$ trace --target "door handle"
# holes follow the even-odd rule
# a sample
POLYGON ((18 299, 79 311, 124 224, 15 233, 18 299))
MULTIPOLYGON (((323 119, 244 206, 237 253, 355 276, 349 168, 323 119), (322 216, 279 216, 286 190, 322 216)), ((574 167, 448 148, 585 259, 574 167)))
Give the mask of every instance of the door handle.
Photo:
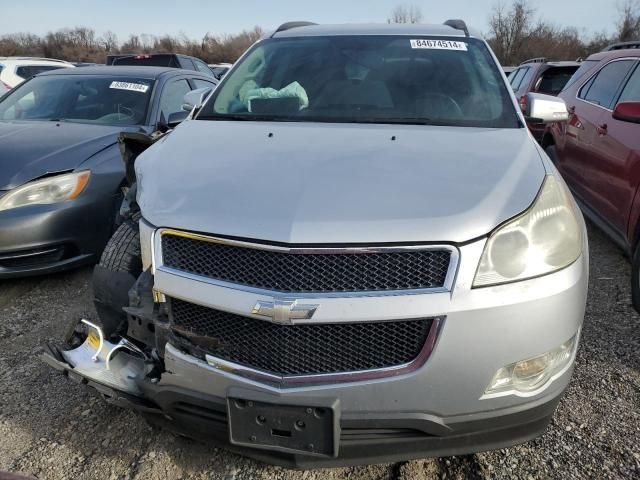
POLYGON ((597 133, 602 136, 607 135, 608 129, 608 125, 605 123, 600 125, 597 128, 597 133))

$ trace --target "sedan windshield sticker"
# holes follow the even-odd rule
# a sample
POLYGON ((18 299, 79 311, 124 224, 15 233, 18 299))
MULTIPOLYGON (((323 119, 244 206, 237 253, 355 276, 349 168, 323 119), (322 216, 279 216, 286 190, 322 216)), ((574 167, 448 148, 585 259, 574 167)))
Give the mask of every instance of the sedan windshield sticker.
POLYGON ((410 40, 412 50, 413 49, 433 49, 450 50, 467 51, 467 44, 463 42, 446 40, 437 40, 419 39, 410 40))
POLYGON ((127 82, 113 81, 109 88, 113 89, 117 89, 133 91, 144 93, 148 92, 149 86, 147 85, 127 82))

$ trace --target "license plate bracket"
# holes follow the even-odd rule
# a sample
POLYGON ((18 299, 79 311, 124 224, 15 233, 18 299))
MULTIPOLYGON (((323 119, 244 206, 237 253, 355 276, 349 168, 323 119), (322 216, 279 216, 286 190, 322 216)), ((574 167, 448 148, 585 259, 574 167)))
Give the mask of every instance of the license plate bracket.
POLYGON ((248 447, 315 456, 336 457, 338 453, 339 426, 337 410, 334 405, 314 406, 286 405, 240 398, 229 397, 227 401, 230 438, 232 444, 248 447))

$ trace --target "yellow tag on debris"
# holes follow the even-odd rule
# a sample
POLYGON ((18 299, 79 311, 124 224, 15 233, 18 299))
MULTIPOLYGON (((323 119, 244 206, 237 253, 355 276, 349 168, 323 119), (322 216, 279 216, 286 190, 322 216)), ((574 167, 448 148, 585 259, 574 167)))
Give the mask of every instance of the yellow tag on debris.
POLYGON ((100 345, 100 340, 98 335, 94 330, 90 330, 88 335, 87 338, 87 343, 93 348, 98 349, 100 345))

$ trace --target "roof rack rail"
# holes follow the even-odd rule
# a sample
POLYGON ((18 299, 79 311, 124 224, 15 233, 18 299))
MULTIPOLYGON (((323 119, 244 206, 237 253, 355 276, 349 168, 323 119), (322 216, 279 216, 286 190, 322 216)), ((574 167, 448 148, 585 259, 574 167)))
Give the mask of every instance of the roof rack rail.
POLYGON ((450 19, 446 21, 445 20, 444 25, 448 26, 457 30, 460 30, 464 32, 466 37, 469 37, 469 31, 466 24, 464 20, 458 19, 450 19))
POLYGON ((605 52, 624 49, 636 49, 640 48, 640 39, 635 41, 620 42, 609 45, 601 51, 605 52))
POLYGON ((273 35, 280 32, 299 27, 310 26, 317 25, 317 23, 306 21, 291 21, 283 24, 279 26, 276 30, 273 35))
POLYGON ((538 57, 530 59, 529 59, 522 62, 520 65, 528 64, 533 63, 544 63, 548 62, 548 59, 545 57, 538 57))

